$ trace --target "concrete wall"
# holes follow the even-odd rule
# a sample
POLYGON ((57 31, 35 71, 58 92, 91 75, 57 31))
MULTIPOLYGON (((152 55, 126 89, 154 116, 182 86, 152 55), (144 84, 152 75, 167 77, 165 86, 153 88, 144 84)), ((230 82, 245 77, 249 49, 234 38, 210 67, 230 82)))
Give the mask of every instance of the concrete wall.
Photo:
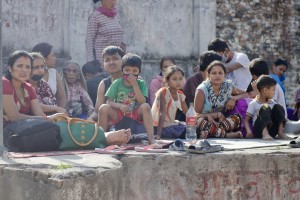
POLYGON ((300 200, 300 158, 298 150, 286 153, 284 149, 278 150, 258 150, 252 149, 247 151, 227 152, 202 155, 179 153, 155 155, 151 154, 133 154, 119 157, 115 156, 111 157, 104 155, 94 154, 46 157, 8 160, 9 164, 0 164, 0 200, 55 200, 59 199, 74 200, 106 199, 113 200, 181 200, 185 199, 190 200, 220 199, 229 200, 251 199, 276 200, 300 200), (72 168, 59 170, 54 166, 61 163, 71 164, 72 168))
MULTIPOLYGON (((207 0, 194 0, 190 1, 174 0, 163 0, 159 1, 155 0, 141 0, 138 4, 136 0, 123 0, 118 2, 118 8, 120 12, 121 20, 126 33, 125 40, 128 51, 134 52, 142 56, 145 60, 145 72, 152 74, 150 77, 154 76, 158 70, 157 66, 160 58, 167 55, 174 55, 181 65, 181 66, 191 73, 188 67, 194 67, 195 57, 197 58, 200 52, 205 50, 208 43, 215 35, 215 24, 216 2, 207 0)), ((60 58, 77 60, 81 64, 85 64, 85 36, 88 18, 89 14, 93 11, 93 5, 92 1, 72 0, 43 0, 39 1, 29 0, 6 0, 3 5, 3 33, 4 41, 3 46, 4 56, 8 56, 13 51, 17 49, 31 50, 35 44, 46 41, 54 45, 56 52, 60 58)))

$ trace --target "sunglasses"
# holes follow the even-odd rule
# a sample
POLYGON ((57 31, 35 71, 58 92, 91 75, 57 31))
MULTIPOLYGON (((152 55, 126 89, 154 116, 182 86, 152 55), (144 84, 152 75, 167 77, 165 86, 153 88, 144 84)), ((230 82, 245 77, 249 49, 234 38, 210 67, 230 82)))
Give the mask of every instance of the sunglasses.
POLYGON ((40 65, 42 66, 33 66, 32 69, 34 70, 45 69, 45 65, 40 65))
POLYGON ((79 73, 79 70, 75 69, 64 69, 65 72, 70 73, 76 74, 79 73))

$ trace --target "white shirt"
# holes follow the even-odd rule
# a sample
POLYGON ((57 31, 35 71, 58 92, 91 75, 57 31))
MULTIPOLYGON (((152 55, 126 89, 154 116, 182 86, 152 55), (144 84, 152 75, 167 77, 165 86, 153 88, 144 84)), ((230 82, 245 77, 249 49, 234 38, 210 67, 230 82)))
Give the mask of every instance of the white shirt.
POLYGON ((229 63, 225 63, 225 66, 226 68, 231 66, 235 63, 238 63, 242 65, 243 66, 227 74, 227 78, 232 80, 235 86, 240 89, 246 91, 252 79, 252 76, 249 70, 249 65, 250 61, 247 55, 243 53, 234 52, 234 55, 232 59, 229 63))
POLYGON ((285 97, 282 89, 279 84, 276 84, 275 92, 273 97, 272 99, 276 101, 276 103, 280 105, 284 108, 285 112, 285 116, 287 119, 287 112, 286 108, 285 97))
POLYGON ((52 68, 48 68, 48 74, 49 74, 48 78, 48 82, 47 82, 51 89, 53 94, 56 95, 57 89, 56 73, 57 73, 56 69, 52 68))

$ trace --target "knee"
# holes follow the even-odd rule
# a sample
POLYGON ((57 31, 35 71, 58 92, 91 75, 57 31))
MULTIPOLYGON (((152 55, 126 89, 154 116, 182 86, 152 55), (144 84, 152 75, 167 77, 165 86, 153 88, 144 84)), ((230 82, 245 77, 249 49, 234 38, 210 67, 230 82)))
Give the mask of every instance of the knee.
POLYGON ((101 112, 101 114, 108 113, 111 108, 111 106, 107 104, 102 104, 99 108, 99 113, 98 111, 99 115, 101 112))
POLYGON ((151 110, 150 105, 148 103, 144 103, 140 105, 140 108, 142 112, 150 112, 151 110))
POLYGON ((273 110, 283 111, 284 113, 284 109, 283 106, 280 105, 280 104, 276 104, 273 106, 273 110))

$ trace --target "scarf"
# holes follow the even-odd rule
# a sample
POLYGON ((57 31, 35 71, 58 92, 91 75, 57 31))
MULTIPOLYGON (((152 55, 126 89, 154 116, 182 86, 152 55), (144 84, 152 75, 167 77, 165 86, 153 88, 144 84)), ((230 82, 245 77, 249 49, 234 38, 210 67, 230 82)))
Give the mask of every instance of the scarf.
POLYGON ((108 17, 114 17, 117 13, 117 12, 116 8, 110 9, 105 8, 104 6, 100 6, 97 10, 99 12, 104 15, 108 17))
POLYGON ((231 81, 225 81, 221 84, 220 91, 218 96, 215 95, 214 90, 209 80, 206 85, 207 90, 211 100, 212 105, 212 109, 215 111, 220 111, 218 110, 223 109, 224 106, 227 101, 231 96, 232 88, 233 86, 231 81))

